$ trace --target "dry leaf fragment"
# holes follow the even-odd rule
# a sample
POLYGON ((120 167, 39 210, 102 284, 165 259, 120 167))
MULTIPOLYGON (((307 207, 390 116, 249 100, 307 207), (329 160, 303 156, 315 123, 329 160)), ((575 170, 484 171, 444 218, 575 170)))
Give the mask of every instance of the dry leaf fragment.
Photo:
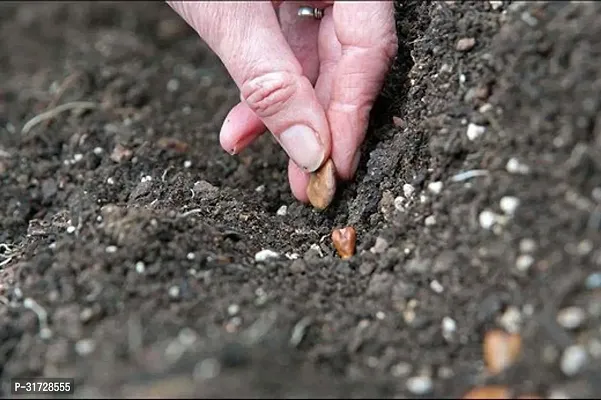
POLYGON ((509 334, 500 330, 494 330, 489 332, 485 336, 483 346, 484 359, 490 373, 497 374, 513 364, 519 355, 521 348, 521 337, 517 334, 509 334))
POLYGON ((486 386, 474 388, 465 395, 464 395, 463 399, 510 399, 510 392, 508 388, 503 386, 492 385, 490 386, 486 386))
POLYGON ((328 159, 320 169, 311 174, 310 180, 306 192, 310 202, 317 209, 322 210, 326 208, 331 202, 334 196, 336 189, 336 177, 335 168, 332 160, 328 159))
POLYGON ((336 229, 333 231, 331 237, 334 245, 339 255, 343 259, 347 259, 353 256, 355 252, 356 232, 354 228, 349 226, 344 228, 336 229))

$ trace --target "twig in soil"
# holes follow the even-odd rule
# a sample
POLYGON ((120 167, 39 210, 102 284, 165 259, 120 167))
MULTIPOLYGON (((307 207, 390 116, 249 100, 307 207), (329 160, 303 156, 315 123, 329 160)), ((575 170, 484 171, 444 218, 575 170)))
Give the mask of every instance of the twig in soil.
MULTIPOLYGON (((76 82, 78 78, 82 76, 82 72, 76 72, 66 77, 57 90, 54 97, 51 101, 46 110, 50 110, 56 107, 58 101, 60 101, 66 90, 70 88, 76 82)), ((46 128, 48 125, 49 121, 47 121, 46 128)))
POLYGON ((24 307, 32 311, 37 315, 40 327, 39 333, 41 338, 46 339, 51 337, 52 333, 48 326, 47 321, 47 314, 46 310, 42 307, 34 300, 30 298, 26 298, 23 303, 24 307))
POLYGON ((450 179, 454 182, 458 182, 470 179, 476 177, 484 176, 488 176, 489 175, 489 171, 480 169, 475 169, 477 170, 470 170, 456 174, 450 179))
POLYGON ((161 179, 162 182, 165 182, 165 180, 167 173, 174 167, 172 166, 168 166, 170 167, 166 168, 162 174, 161 179))
POLYGON ((181 217, 186 217, 193 214, 197 214, 202 212, 202 209, 200 208, 195 208, 197 209, 193 209, 179 215, 181 217))
POLYGON ((67 111, 75 109, 94 109, 99 107, 99 105, 95 103, 89 102, 83 102, 77 101, 63 104, 52 109, 37 115, 25 123, 21 131, 21 134, 26 134, 34 127, 43 121, 48 120, 54 118, 61 113, 67 111))

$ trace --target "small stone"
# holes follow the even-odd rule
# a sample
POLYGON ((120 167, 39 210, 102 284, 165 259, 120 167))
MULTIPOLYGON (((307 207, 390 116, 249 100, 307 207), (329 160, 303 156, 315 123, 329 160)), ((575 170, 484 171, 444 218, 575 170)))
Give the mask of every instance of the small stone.
POLYGON ((101 155, 104 151, 105 150, 101 147, 96 147, 93 149, 93 153, 96 155, 101 155))
POLYGON ((318 210, 323 210, 328 207, 334 197, 336 189, 336 175, 334 163, 330 158, 320 169, 311 174, 308 186, 307 185, 306 193, 311 204, 318 210))
POLYGON ((189 160, 185 160, 183 164, 183 167, 186 169, 188 169, 192 167, 192 162, 189 160))
POLYGON ((108 253, 116 253, 118 249, 116 246, 112 245, 111 246, 107 246, 105 250, 108 253))
POLYGON ((123 161, 126 161, 132 158, 133 154, 133 152, 120 144, 117 144, 113 150, 110 156, 110 159, 115 162, 119 163, 123 161))
POLYGON ((401 128, 401 129, 406 127, 406 123, 405 122, 402 118, 395 116, 392 117, 393 125, 396 127, 401 128))
POLYGON ((534 263, 534 259, 531 255, 527 254, 523 254, 519 256, 518 256, 516 260, 516 267, 518 271, 523 272, 527 272, 533 264, 534 263))
POLYGON ((430 287, 434 292, 439 294, 443 292, 444 291, 444 287, 436 280, 432 280, 430 283, 430 287))
POLYGON ((285 205, 281 205, 283 206, 279 207, 276 213, 279 216, 285 216, 287 213, 287 206, 285 205))
POLYGON ((238 304, 232 304, 228 307, 227 311, 230 316, 235 316, 240 310, 240 308, 238 304))
POLYGON ((141 261, 138 261, 135 265, 135 269, 137 273, 141 274, 145 272, 145 263, 141 261))
POLYGON ((491 6, 492 9, 496 11, 497 10, 503 6, 503 1, 501 0, 489 0, 489 2, 491 6))
POLYGON ((494 375, 498 374, 513 364, 520 354, 521 348, 521 337, 517 334, 509 334, 499 330, 494 330, 486 333, 483 344, 483 352, 486 365, 489 372, 494 375))
POLYGON ((479 215, 479 220, 480 226, 484 229, 489 230, 494 226, 497 221, 497 214, 489 210, 483 210, 479 215))
POLYGON ((514 174, 520 174, 525 175, 529 173, 530 171, 530 167, 525 164, 521 163, 520 161, 515 158, 510 158, 512 159, 509 159, 506 165, 506 169, 509 173, 514 174))
POLYGON ((585 285, 589 290, 596 289, 601 287, 601 272, 597 272, 592 274, 591 274, 587 277, 585 281, 585 285))
POLYGON ((404 197, 400 196, 399 196, 394 199, 393 204, 395 209, 400 212, 404 212, 405 210, 405 205, 406 201, 404 197))
POLYGON ((445 339, 445 340, 450 341, 455 333, 457 329, 457 325, 455 320, 447 316, 442 319, 442 334, 445 339))
POLYGON ((415 190, 414 186, 413 186, 410 184, 404 184, 403 187, 403 193, 405 197, 405 198, 409 199, 413 197, 415 190))
POLYGON ((443 182, 439 181, 435 181, 437 182, 432 182, 428 184, 428 189, 431 193, 435 194, 439 194, 442 191, 443 187, 443 182))
POLYGON ((180 290, 179 286, 175 285, 173 286, 171 286, 168 290, 168 294, 170 298, 175 299, 179 298, 180 294, 180 290))
POLYGON ((433 385, 432 379, 427 376, 416 376, 408 379, 406 383, 407 390, 415 395, 423 395, 428 393, 432 391, 433 385))
POLYGON ((67 229, 67 233, 71 234, 75 232, 76 230, 77 229, 73 226, 69 226, 67 229))
POLYGON ((436 224, 436 217, 433 215, 429 215, 431 216, 426 217, 424 221, 425 225, 428 226, 432 226, 436 224))
POLYGON ((522 322, 522 316, 520 310, 517 308, 512 306, 507 308, 507 309, 500 318, 499 321, 500 325, 509 333, 515 333, 519 332, 522 322))
POLYGON ((473 123, 469 123, 467 128, 466 133, 467 138, 471 141, 475 140, 483 134, 485 133, 486 129, 486 127, 478 125, 473 123))
POLYGON ((565 349, 561 357, 560 364, 560 369, 565 375, 570 377, 575 375, 579 373, 587 362, 588 356, 586 350, 583 346, 577 345, 572 345, 565 349))
POLYGON ((268 249, 264 249, 256 253, 254 258, 256 262, 264 262, 270 259, 280 258, 279 257, 279 253, 276 252, 268 249))
POLYGON ((388 243, 385 239, 381 237, 377 237, 374 245, 370 250, 372 253, 377 254, 383 253, 388 247, 388 243))
POLYGON ((534 252, 536 250, 537 246, 536 242, 532 239, 528 238, 525 238, 520 241, 519 246, 520 252, 529 254, 534 252))
POLYGON ((188 252, 186 256, 187 260, 193 261, 196 257, 195 253, 193 252, 188 252))
POLYGON ((456 45, 456 49, 457 51, 466 52, 470 50, 475 46, 476 42, 477 41, 473 38, 462 38, 457 41, 456 45))
POLYGON ((578 307, 566 307, 558 312, 557 318, 557 322, 563 327, 567 329, 576 329, 582 325, 586 318, 586 312, 582 309, 578 307))
POLYGON ((355 251, 356 236, 356 232, 354 228, 349 226, 344 228, 339 229, 335 229, 332 233, 331 238, 335 248, 342 259, 346 259, 350 258, 354 255, 355 251))
POLYGON ((259 193, 263 193, 265 190, 265 185, 260 185, 255 188, 255 192, 259 193))
POLYGON ((75 349, 77 353, 81 356, 85 356, 90 354, 95 350, 96 344, 94 340, 90 339, 81 339, 75 343, 75 349))
POLYGON ((169 92, 174 92, 178 90, 180 86, 180 84, 179 80, 173 78, 169 80, 166 87, 169 92))
POLYGON ((509 216, 513 216, 520 203, 520 201, 517 197, 511 196, 505 196, 501 198, 500 203, 500 207, 503 212, 507 215, 509 216))

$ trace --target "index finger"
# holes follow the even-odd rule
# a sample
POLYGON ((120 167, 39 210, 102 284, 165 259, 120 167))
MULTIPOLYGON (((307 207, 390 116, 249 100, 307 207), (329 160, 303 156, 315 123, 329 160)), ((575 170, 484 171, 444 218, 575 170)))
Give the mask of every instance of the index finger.
POLYGON ((382 86, 398 47, 394 16, 394 6, 392 1, 347 2, 341 1, 334 3, 333 14, 336 35, 341 45, 342 55, 335 70, 330 101, 327 112, 332 138, 332 151, 331 156, 340 177, 349 180, 354 175, 359 159, 359 148, 364 139, 369 120, 369 114, 382 86))

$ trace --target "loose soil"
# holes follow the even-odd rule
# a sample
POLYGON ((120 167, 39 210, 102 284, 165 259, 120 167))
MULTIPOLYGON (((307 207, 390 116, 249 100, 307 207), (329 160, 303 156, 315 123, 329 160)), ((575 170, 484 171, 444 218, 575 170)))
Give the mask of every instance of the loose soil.
POLYGON ((334 204, 322 214, 294 201, 288 186, 285 155, 267 134, 239 156, 230 156, 218 146, 219 125, 239 96, 224 68, 196 35, 162 2, 0 3, 0 52, 0 367, 3 396, 9 396, 10 377, 74 377, 77 396, 278 397, 461 397, 472 388, 485 385, 506 385, 514 395, 593 397, 601 394, 601 102, 601 2, 404 2, 395 5, 400 52, 375 110, 356 179, 340 188, 334 204), (494 377, 483 364, 483 336, 494 328, 521 335, 521 353, 513 365, 494 377), (341 261, 329 240, 332 229, 351 225, 357 230, 357 255, 341 261), (265 248, 281 255, 258 263, 254 255, 265 248))

